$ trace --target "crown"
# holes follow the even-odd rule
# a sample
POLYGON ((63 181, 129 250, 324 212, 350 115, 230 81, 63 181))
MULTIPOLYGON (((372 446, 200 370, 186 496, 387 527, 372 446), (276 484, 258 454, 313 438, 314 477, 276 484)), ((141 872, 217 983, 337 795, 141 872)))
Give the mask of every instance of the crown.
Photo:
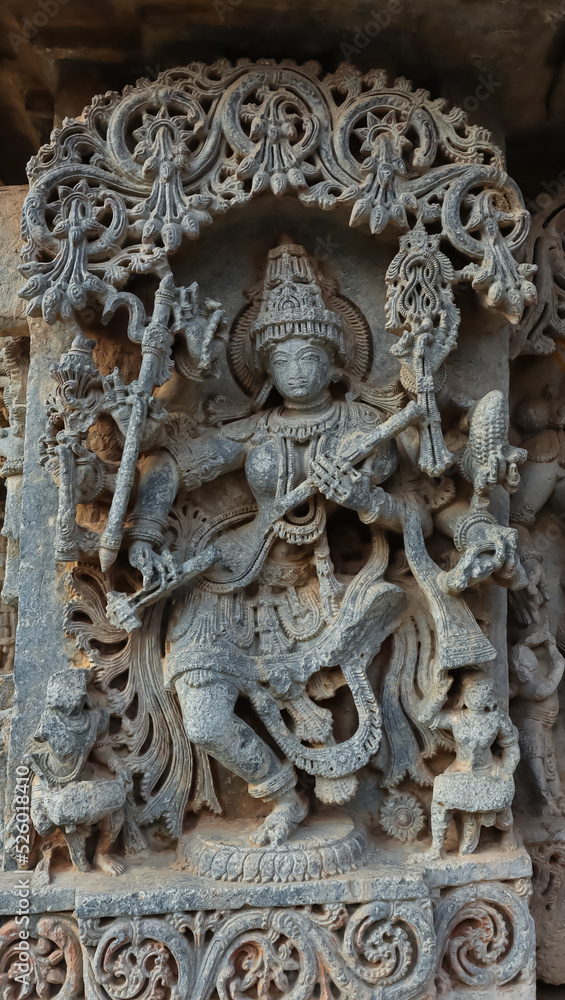
POLYGON ((332 346, 339 357, 345 353, 344 333, 341 318, 325 306, 322 293, 306 250, 300 245, 285 242, 268 253, 267 266, 263 287, 259 312, 252 327, 256 350, 260 352, 292 337, 298 337, 332 346))

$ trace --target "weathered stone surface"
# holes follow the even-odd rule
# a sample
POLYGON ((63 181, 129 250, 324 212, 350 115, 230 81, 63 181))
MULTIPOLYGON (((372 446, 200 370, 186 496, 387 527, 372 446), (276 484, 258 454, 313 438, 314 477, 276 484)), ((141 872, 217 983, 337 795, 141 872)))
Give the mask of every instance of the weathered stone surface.
MULTIPOLYGON (((19 598, 5 874, 0 877, 0 911, 14 916, 14 862, 29 882, 34 989, 42 995, 40 955, 59 941, 64 989, 106 1000, 134 988, 181 997, 276 995, 405 998, 534 995, 534 927, 528 910, 530 860, 514 833, 512 803, 535 864, 538 892, 561 819, 557 690, 563 673, 559 543, 546 558, 535 535, 560 510, 562 421, 552 351, 561 332, 558 302, 549 318, 536 312, 534 280, 548 289, 548 276, 535 271, 524 202, 489 134, 406 82, 344 66, 324 77, 316 65, 266 62, 185 67, 95 100, 79 121, 67 121, 29 165, 31 190, 24 206, 23 298, 31 320, 30 366, 17 340, 7 352, 9 432, 5 435, 12 550, 10 595, 19 598), (534 389, 523 351, 540 356, 534 389)), ((16 925, 6 924, 0 966, 10 976, 16 925)), ((539 952, 545 978, 559 981, 558 961, 539 952)))
POLYGON ((564 213, 563 198, 552 199, 536 217, 522 253, 523 259, 537 264, 538 303, 527 309, 515 332, 514 352, 521 352, 513 363, 513 422, 521 445, 529 452, 521 485, 512 500, 511 518, 518 528, 529 586, 512 600, 509 635, 511 646, 511 714, 520 732, 521 761, 517 773, 518 789, 515 806, 522 837, 532 857, 534 872, 531 908, 536 923, 538 976, 548 983, 565 984, 565 961, 557 941, 563 937, 565 904, 563 870, 565 834, 565 798, 562 785, 565 754, 565 726, 560 700, 565 662, 563 571, 565 552, 563 533, 564 493, 563 449, 565 420, 562 366, 563 334, 564 213))
POLYGON ((0 269, 2 277, 0 293, 0 336, 23 336, 28 334, 25 305, 18 293, 21 286, 21 277, 19 271, 21 243, 20 221, 21 209, 27 190, 27 186, 0 187, 0 224, 2 235, 2 244, 0 252, 0 269))

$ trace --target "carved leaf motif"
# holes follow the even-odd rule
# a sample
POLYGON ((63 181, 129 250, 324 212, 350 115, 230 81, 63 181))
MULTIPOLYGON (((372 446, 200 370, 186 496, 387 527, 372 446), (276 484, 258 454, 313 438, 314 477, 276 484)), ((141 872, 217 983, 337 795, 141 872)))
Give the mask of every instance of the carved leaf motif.
POLYGON ((131 804, 137 825, 143 826, 163 816, 172 836, 179 837, 186 805, 199 810, 205 803, 218 813, 220 809, 214 791, 208 762, 205 754, 187 741, 178 704, 174 695, 164 690, 160 644, 160 621, 164 608, 158 604, 145 616, 142 628, 130 635, 111 625, 105 614, 106 594, 112 587, 112 580, 98 571, 84 568, 73 574, 74 599, 69 603, 66 627, 77 643, 88 654, 98 685, 108 698, 108 711, 121 724, 111 736, 112 744, 120 755, 127 749, 123 764, 137 783, 140 800, 131 804))
POLYGON ((81 922, 82 938, 90 957, 92 974, 100 1000, 123 1000, 134 996, 150 1000, 159 994, 165 1000, 267 1000, 310 1000, 314 995, 327 1000, 369 1000, 376 995, 416 997, 431 977, 435 955, 433 927, 428 909, 415 903, 373 903, 358 907, 275 908, 245 909, 232 913, 177 913, 164 918, 119 918, 93 936, 91 921, 81 922))
POLYGON ((494 882, 481 885, 469 885, 449 892, 438 906, 436 914, 436 929, 442 962, 438 979, 438 985, 443 994, 461 985, 483 989, 502 985, 511 981, 525 965, 534 946, 533 923, 527 907, 527 902, 505 885, 494 882))
POLYGON ((537 292, 537 302, 532 303, 525 311, 521 321, 512 332, 512 356, 522 353, 526 354, 543 355, 553 353, 557 343, 562 353, 565 335, 565 215, 562 196, 553 200, 535 215, 531 230, 526 241, 518 253, 518 258, 524 265, 537 265, 537 273, 533 279, 537 292))
POLYGON ((342 201, 351 207, 351 225, 367 223, 376 235, 389 223, 407 229, 410 215, 429 221, 443 215, 444 235, 473 263, 460 280, 470 280, 492 307, 501 309, 516 323, 524 302, 532 301, 531 266, 516 266, 512 256, 526 236, 528 218, 517 189, 502 171, 502 155, 485 130, 467 124, 461 109, 444 110, 444 103, 400 78, 390 85, 381 70, 362 75, 345 64, 322 81, 318 65, 266 60, 256 64, 241 59, 235 67, 223 60, 209 67, 198 63, 162 73, 156 81, 143 80, 119 93, 97 97, 79 120, 67 120, 28 165, 31 189, 24 206, 23 229, 26 240, 22 269, 28 280, 22 292, 33 315, 41 311, 50 323, 59 315, 69 320, 89 302, 102 304, 114 285, 123 285, 128 276, 147 269, 162 278, 167 256, 177 250, 184 238, 193 239, 214 216, 269 189, 277 196, 295 190, 300 200, 329 210, 342 201), (132 151, 127 141, 132 130, 137 143, 132 151), (131 246, 132 235, 141 241, 131 246))
POLYGON ((102 934, 92 961, 92 968, 95 979, 104 989, 103 995, 114 1000, 154 1000, 157 996, 163 1000, 181 1000, 192 995, 192 988, 194 976, 192 952, 185 938, 166 921, 158 918, 135 918, 116 921, 102 934))

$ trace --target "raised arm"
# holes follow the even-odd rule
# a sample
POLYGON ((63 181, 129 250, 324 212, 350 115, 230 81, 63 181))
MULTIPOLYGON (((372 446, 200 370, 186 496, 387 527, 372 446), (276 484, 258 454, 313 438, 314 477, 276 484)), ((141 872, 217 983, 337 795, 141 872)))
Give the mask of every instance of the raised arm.
POLYGON ((140 473, 136 499, 133 511, 129 517, 130 527, 128 531, 129 537, 137 541, 143 541, 158 548, 162 547, 166 519, 178 491, 179 475, 176 461, 167 449, 161 448, 146 456, 140 464, 140 473))
POLYGON ((162 586, 177 572, 171 554, 163 548, 166 519, 177 493, 179 481, 178 468, 173 456, 164 449, 159 449, 142 459, 135 506, 129 518, 129 527, 126 532, 130 540, 129 557, 130 564, 142 573, 144 587, 149 587, 157 577, 162 586))
POLYGON ((500 723, 498 735, 498 743, 501 749, 502 753, 500 764, 501 770, 505 773, 511 775, 516 768, 520 759, 520 755, 518 731, 506 713, 499 709, 500 723))

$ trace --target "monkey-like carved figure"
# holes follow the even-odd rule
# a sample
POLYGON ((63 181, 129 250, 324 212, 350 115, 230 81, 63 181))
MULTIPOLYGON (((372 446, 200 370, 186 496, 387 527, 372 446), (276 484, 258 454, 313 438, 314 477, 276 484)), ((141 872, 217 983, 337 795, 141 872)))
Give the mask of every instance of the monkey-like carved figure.
POLYGON ((86 842, 91 833, 98 831, 93 865, 110 875, 121 875, 125 866, 110 853, 124 824, 127 789, 131 786, 127 776, 108 755, 103 738, 108 726, 108 715, 104 710, 93 707, 87 692, 87 670, 72 669, 55 673, 48 681, 44 708, 29 756, 32 767, 37 777, 32 787, 31 816, 36 832, 41 836, 49 835, 57 829, 63 832, 73 866, 79 871, 89 871, 91 866, 86 855, 86 842))

